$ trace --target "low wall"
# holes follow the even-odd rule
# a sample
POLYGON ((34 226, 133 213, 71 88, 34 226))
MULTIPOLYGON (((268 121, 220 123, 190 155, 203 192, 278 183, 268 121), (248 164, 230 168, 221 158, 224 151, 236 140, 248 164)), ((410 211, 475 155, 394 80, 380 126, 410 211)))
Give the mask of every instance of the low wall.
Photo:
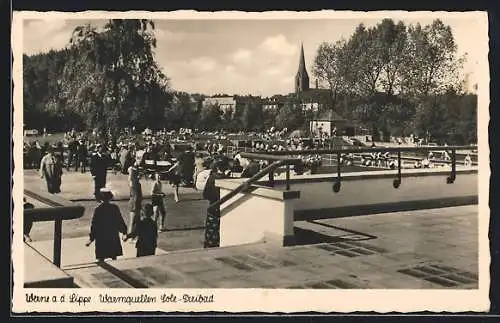
MULTIPOLYGON (((245 193, 238 194, 225 203, 221 207, 220 234, 220 247, 235 245, 254 243, 260 241, 274 242, 283 245, 289 244, 293 238, 294 234, 294 228, 293 224, 295 207, 294 204, 300 196, 299 191, 285 191, 269 188, 257 186, 253 186, 245 193)), ((219 187, 221 198, 236 188, 241 182, 241 180, 217 180, 215 184, 219 187)))
MULTIPOLYGON (((342 174, 341 191, 334 193, 332 187, 336 175, 317 175, 295 176, 290 180, 290 191, 285 190, 285 181, 276 177, 275 187, 266 187, 267 183, 264 179, 248 191, 237 195, 221 206, 220 246, 226 246, 258 242, 264 240, 275 241, 283 245, 293 242, 293 221, 362 215, 475 204, 478 204, 478 180, 477 167, 457 170, 455 183, 446 184, 446 179, 450 173, 449 169, 421 169, 404 171, 401 184, 397 189, 393 187, 393 181, 396 177, 396 171, 377 171, 342 174)), ((216 180, 216 184, 220 189, 221 197, 235 189, 245 179, 216 180)))
MULTIPOLYGON (((478 202, 478 177, 477 168, 457 169, 455 182, 449 185, 445 182, 450 173, 449 169, 416 169, 403 171, 401 185, 396 189, 392 185, 397 173, 396 171, 377 171, 341 174, 341 190, 337 193, 333 192, 332 186, 336 175, 315 175, 295 177, 291 182, 291 189, 300 191, 300 199, 295 202, 295 220, 300 220, 349 216, 433 208, 475 204, 478 202)), ((285 181, 277 180, 275 189, 283 189, 285 181)))

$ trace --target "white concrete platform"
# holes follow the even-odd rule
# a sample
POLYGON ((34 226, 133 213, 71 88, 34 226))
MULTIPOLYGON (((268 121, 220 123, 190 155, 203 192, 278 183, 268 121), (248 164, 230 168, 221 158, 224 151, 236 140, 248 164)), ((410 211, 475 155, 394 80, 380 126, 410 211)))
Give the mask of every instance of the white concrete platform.
MULTIPOLYGON (((95 262, 95 245, 94 243, 87 247, 84 244, 88 241, 88 237, 80 237, 76 238, 68 238, 62 240, 61 268, 65 269, 95 262)), ((53 240, 45 240, 43 241, 35 241, 30 243, 31 246, 48 259, 53 259, 53 240)), ((135 241, 133 244, 130 240, 122 243, 123 256, 117 258, 119 259, 135 258, 136 254, 135 241)), ((156 255, 166 254, 167 252, 158 248, 156 250, 156 255)))

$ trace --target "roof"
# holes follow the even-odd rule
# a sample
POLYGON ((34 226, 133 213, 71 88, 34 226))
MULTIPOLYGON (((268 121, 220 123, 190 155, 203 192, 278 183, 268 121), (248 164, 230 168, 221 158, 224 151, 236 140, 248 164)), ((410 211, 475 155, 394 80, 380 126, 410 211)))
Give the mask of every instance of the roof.
POLYGON ((339 115, 332 110, 327 110, 329 111, 326 111, 320 115, 314 118, 313 117, 313 121, 344 121, 348 120, 344 118, 339 115))

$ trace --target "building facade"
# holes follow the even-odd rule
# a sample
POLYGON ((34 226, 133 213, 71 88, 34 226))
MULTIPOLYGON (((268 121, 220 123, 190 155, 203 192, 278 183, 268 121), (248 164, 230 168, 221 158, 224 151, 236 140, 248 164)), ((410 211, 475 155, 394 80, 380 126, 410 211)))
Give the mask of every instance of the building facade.
POLYGON ((236 107, 236 100, 234 96, 213 96, 211 97, 206 97, 203 101, 202 106, 203 104, 203 108, 207 108, 207 107, 216 105, 224 112, 231 109, 234 111, 236 107))

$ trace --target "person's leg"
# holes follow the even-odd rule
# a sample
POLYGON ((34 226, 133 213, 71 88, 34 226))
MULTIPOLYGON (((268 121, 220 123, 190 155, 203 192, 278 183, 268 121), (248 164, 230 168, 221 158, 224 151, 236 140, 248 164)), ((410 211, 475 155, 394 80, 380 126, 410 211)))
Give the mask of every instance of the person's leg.
POLYGON ((96 200, 99 201, 100 201, 99 192, 100 194, 100 184, 98 178, 96 178, 98 177, 94 178, 94 195, 96 200))
POLYGON ((166 211, 164 201, 162 198, 160 205, 159 204, 160 217, 161 221, 160 228, 162 231, 165 230, 166 226, 166 211))
POLYGON ((73 152, 73 154, 72 152, 68 161, 68 168, 72 165, 73 165, 74 162, 76 168, 76 153, 73 152))
POLYGON ((46 182, 47 188, 48 193, 49 193, 53 194, 52 183, 50 179, 46 178, 46 182))
POLYGON ((59 177, 56 177, 56 181, 55 186, 56 184, 55 191, 56 193, 60 193, 61 192, 61 188, 62 180, 61 176, 57 176, 59 177))
POLYGON ((158 221, 159 213, 159 207, 156 202, 154 203, 153 204, 153 221, 156 222, 158 221))
POLYGON ((177 204, 180 200, 179 195, 179 183, 176 183, 174 189, 174 198, 177 204))
POLYGON ((77 152, 74 156, 75 168, 75 172, 78 171, 79 167, 79 160, 77 152))
POLYGON ((72 155, 70 151, 68 157, 68 158, 66 166, 66 169, 68 172, 71 165, 71 161, 72 155))
POLYGON ((127 228, 127 232, 128 234, 132 233, 134 224, 135 215, 135 211, 130 211, 129 214, 129 219, 127 228))

